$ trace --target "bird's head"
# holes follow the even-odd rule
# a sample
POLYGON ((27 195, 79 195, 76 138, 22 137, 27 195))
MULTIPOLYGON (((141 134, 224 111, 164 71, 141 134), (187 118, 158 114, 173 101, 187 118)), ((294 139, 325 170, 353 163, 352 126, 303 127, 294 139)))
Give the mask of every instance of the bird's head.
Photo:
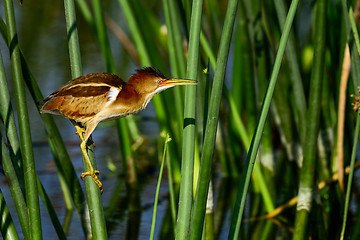
POLYGON ((165 77, 163 73, 161 73, 158 69, 150 67, 145 67, 147 68, 138 69, 135 74, 134 74, 128 79, 127 84, 132 85, 136 91, 142 94, 149 94, 154 95, 166 89, 179 85, 194 85, 197 83, 195 80, 179 79, 173 79, 165 77))

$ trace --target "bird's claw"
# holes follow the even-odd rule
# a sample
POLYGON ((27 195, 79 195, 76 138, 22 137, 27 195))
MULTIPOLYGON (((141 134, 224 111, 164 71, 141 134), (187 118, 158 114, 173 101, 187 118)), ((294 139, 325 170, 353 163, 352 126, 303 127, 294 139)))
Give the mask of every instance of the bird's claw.
POLYGON ((86 176, 91 176, 94 181, 98 186, 100 190, 101 194, 103 191, 103 189, 102 184, 98 178, 97 176, 100 172, 97 170, 93 170, 95 171, 90 171, 82 173, 81 172, 81 176, 80 176, 83 181, 86 176))

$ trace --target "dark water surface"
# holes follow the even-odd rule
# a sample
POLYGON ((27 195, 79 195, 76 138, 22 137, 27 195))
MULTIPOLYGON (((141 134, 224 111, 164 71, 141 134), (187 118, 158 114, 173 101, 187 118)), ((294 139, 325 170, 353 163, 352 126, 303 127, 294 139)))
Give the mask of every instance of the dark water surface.
MULTIPOLYGON (((136 162, 142 169, 141 203, 143 209, 141 213, 130 215, 127 210, 125 179, 121 174, 122 164, 120 149, 116 126, 111 122, 101 123, 93 134, 93 139, 96 144, 95 151, 97 167, 100 172, 99 178, 103 184, 104 190, 102 197, 105 215, 108 222, 109 239, 149 239, 158 169, 154 167, 145 167, 156 162, 158 157, 157 152, 162 145, 157 142, 160 134, 151 103, 145 110, 134 116, 141 133, 145 138, 145 143, 138 151, 136 162), (116 198, 114 208, 108 208, 113 202, 116 198)), ((63 1, 35 0, 24 0, 23 6, 14 1, 19 44, 32 73, 37 81, 45 97, 71 79, 71 75, 68 50, 63 1)), ((46 133, 37 109, 32 99, 28 95, 28 106, 36 166, 36 170, 54 206, 61 223, 65 222, 67 214, 54 160, 47 142, 46 133)), ((215 230, 217 234, 217 239, 226 239, 229 231, 231 214, 239 183, 239 179, 230 180, 222 179, 220 174, 215 173, 214 183, 215 219, 215 230)), ((98 46, 89 29, 78 10, 77 14, 83 73, 102 72, 106 71, 103 59, 98 46)), ((286 226, 279 226, 269 221, 259 221, 254 224, 244 221, 241 239, 259 239, 264 232, 272 232, 268 236, 278 239, 290 239, 292 235, 291 229, 293 222, 295 207, 285 211, 283 218, 286 226)), ((83 172, 82 160, 78 136, 74 134, 75 130, 70 121, 59 116, 54 116, 78 176, 83 172)), ((109 31, 109 37, 117 71, 122 78, 126 79, 138 67, 131 59, 113 34, 109 31)), ((165 176, 161 185, 155 234, 155 239, 170 239, 165 236, 160 238, 160 230, 164 224, 170 222, 169 214, 168 187, 167 177, 165 176)), ((103 1, 104 10, 123 30, 127 31, 127 24, 117 1, 103 1)), ((44 239, 58 239, 45 207, 40 199, 42 228, 44 239)), ((4 175, 0 175, 0 187, 4 195, 17 229, 21 233, 20 226, 17 215, 4 175)), ((8 49, 1 38, 0 47, 6 71, 13 106, 15 107, 14 93, 12 84, 11 69, 8 49)), ((68 239, 85 239, 78 216, 74 210, 67 233, 68 239)), ((261 197, 250 188, 243 217, 257 216, 265 214, 256 212, 249 205, 261 202, 261 197)), ((352 211, 356 212, 358 204, 355 198, 351 203, 352 211)), ((0 15, 4 20, 4 7, 1 1, 0 6, 0 15)), ((161 2, 153 1, 153 6, 158 6, 161 12, 161 2)), ((355 189, 359 189, 358 181, 354 180, 355 189)), ((355 171, 355 179, 359 179, 360 173, 355 171)), ((85 182, 80 182, 85 193, 85 182)), ((283 197, 289 199, 294 195, 283 197)))
MULTIPOLYGON (((19 6, 18 1, 14 1, 17 27, 20 47, 23 52, 32 72, 40 87, 44 97, 71 79, 63 3, 63 1, 55 1, 37 0, 35 1, 24 1, 23 5, 19 6)), ((32 138, 34 146, 34 156, 36 164, 36 170, 52 202, 61 223, 63 223, 67 214, 54 160, 47 142, 45 131, 38 112, 32 99, 28 96, 30 122, 32 138)), ((122 167, 116 126, 109 124, 100 124, 94 133, 93 138, 96 144, 95 151, 97 166, 100 171, 99 177, 103 184, 104 190, 102 197, 104 206, 108 206, 110 199, 114 194, 114 189, 119 182, 124 180, 118 177, 122 167), (115 166, 116 170, 110 170, 108 166, 109 161, 115 166)), ((89 28, 84 22, 80 13, 77 13, 83 69, 83 73, 104 72, 105 68, 101 55, 89 28)), ((141 214, 139 234, 139 239, 149 239, 154 198, 157 179, 157 175, 149 175, 143 186, 141 199, 144 208, 141 214)), ((82 162, 78 136, 74 134, 75 129, 69 121, 56 115, 55 120, 60 130, 78 176, 83 172, 82 162)), ((131 61, 116 38, 109 32, 113 55, 119 75, 126 79, 137 66, 131 61)), ((147 119, 139 124, 139 129, 146 138, 155 139, 160 135, 151 105, 145 110, 136 116, 136 120, 147 119)), ((126 239, 127 225, 127 211, 124 211, 123 217, 115 220, 109 235, 110 239, 126 239)), ((1 38, 0 47, 7 75, 8 83, 14 109, 16 105, 13 94, 12 77, 8 49, 1 38)), ((13 202, 4 176, 0 176, 0 185, 19 234, 21 230, 13 202)), ((43 233, 44 239, 58 239, 51 223, 47 212, 40 199, 43 233)), ((104 4, 105 11, 122 27, 126 28, 126 23, 123 18, 119 5, 115 0, 104 4)), ((78 216, 74 210, 67 234, 69 239, 85 239, 78 216)), ((164 214, 164 210, 168 204, 167 198, 168 186, 164 179, 161 190, 161 198, 158 207, 158 218, 160 223, 164 214)), ((117 194, 121 197, 126 195, 125 184, 117 194)), ((0 6, 1 17, 5 20, 3 2, 0 6)), ((81 183, 85 193, 85 182, 81 183)))

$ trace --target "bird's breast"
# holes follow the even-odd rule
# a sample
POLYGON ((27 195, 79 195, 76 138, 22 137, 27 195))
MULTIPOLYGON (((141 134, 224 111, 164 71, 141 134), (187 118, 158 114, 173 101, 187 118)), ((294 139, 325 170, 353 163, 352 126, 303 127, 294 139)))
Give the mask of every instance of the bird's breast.
POLYGON ((150 101, 152 97, 153 96, 149 96, 141 95, 137 93, 130 94, 128 91, 126 92, 121 91, 118 95, 115 101, 109 102, 99 114, 100 116, 100 121, 111 120, 111 119, 120 118, 124 117, 131 114, 135 114, 144 109, 150 101))

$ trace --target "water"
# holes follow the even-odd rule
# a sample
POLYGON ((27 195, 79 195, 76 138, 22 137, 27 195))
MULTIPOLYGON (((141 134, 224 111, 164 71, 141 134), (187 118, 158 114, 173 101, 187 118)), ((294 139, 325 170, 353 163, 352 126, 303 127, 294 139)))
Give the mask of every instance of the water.
MULTIPOLYGON (((41 89, 44 97, 71 79, 63 4, 60 0, 54 2, 42 0, 24 2, 22 7, 15 1, 14 3, 18 33, 20 47, 41 89)), ((30 96, 28 96, 28 107, 36 168, 37 173, 53 204, 60 221, 63 223, 67 214, 57 175, 56 166, 48 145, 45 130, 38 112, 30 96)), ((114 194, 114 187, 121 180, 118 176, 122 169, 121 157, 116 127, 108 124, 100 124, 93 134, 93 138, 96 144, 95 151, 97 162, 97 167, 100 171, 99 177, 104 186, 104 192, 102 196, 104 206, 108 206, 110 199, 114 194), (114 173, 108 167, 108 161, 117 166, 114 173)), ((105 72, 105 67, 98 48, 89 28, 78 13, 78 23, 83 69, 83 73, 98 72, 105 72)), ((74 134, 75 129, 69 121, 59 116, 55 116, 55 121, 60 130, 78 177, 83 171, 81 154, 78 136, 74 134)), ((135 66, 128 57, 124 57, 124 51, 121 45, 113 35, 109 34, 117 69, 125 78, 130 75, 135 66)), ((137 116, 138 119, 145 118, 149 120, 139 124, 140 131, 149 138, 153 139, 159 135, 158 127, 154 117, 154 113, 151 106, 137 116)), ((155 175, 144 183, 141 199, 144 205, 152 206, 155 193, 157 179, 155 175)), ((7 186, 5 176, 0 176, 0 185, 15 223, 18 233, 22 233, 10 192, 7 186)), ((148 238, 150 233, 150 227, 152 215, 152 207, 146 207, 141 215, 139 234, 139 239, 148 238)), ((16 105, 14 99, 9 54, 5 42, 1 39, 0 46, 6 71, 12 102, 14 109, 16 105)), ((55 232, 46 210, 40 200, 43 233, 44 239, 57 239, 55 232)), ((126 239, 127 211, 124 216, 116 221, 116 225, 109 234, 111 239, 126 239)), ((67 235, 69 239, 85 239, 83 234, 78 216, 74 211, 67 235)), ((110 4, 106 5, 107 11, 118 23, 125 25, 125 21, 121 21, 122 15, 117 2, 114 1, 110 4)), ((167 197, 159 203, 158 220, 162 217, 164 209, 167 204, 167 197)), ((126 192, 124 184, 120 192, 115 193, 125 198, 126 192)), ((160 193, 166 195, 168 187, 164 183, 160 193)), ((2 19, 5 19, 2 3, 0 7, 2 19)), ((85 191, 85 183, 81 181, 84 193, 85 191)))
MULTIPOLYGON (((116 126, 108 122, 99 125, 93 134, 93 139, 96 143, 95 152, 97 167, 100 171, 99 177, 103 184, 104 190, 102 197, 109 235, 109 239, 148 239, 150 234, 154 198, 158 171, 154 166, 147 167, 157 161, 157 147, 156 140, 159 136, 159 130, 151 103, 145 110, 135 116, 140 131, 149 141, 138 150, 137 159, 137 164, 142 166, 141 177, 141 196, 142 212, 138 214, 130 214, 127 210, 127 196, 124 180, 124 176, 120 175, 122 168, 122 163, 116 126), (115 166, 114 170, 108 166, 115 166)), ((14 1, 18 31, 19 45, 45 97, 71 79, 63 5, 62 1, 35 0, 31 1, 24 0, 24 6, 19 6, 18 2, 14 1)), ((28 96, 28 106, 36 167, 37 172, 50 198, 61 223, 65 222, 67 212, 58 179, 54 160, 47 142, 46 133, 37 109, 30 96, 28 96)), ((215 196, 215 229, 218 239, 226 239, 229 231, 232 210, 238 189, 239 179, 230 180, 222 178, 216 173, 213 181, 215 196)), ((286 221, 275 224, 269 221, 244 222, 242 226, 241 238, 246 239, 260 237, 263 232, 271 232, 268 236, 278 239, 290 239, 292 234, 291 229, 295 208, 285 210, 281 220, 286 221)), ((78 12, 78 23, 83 73, 104 72, 105 66, 98 46, 90 30, 78 12)), ((69 121, 59 116, 54 116, 56 123, 60 130, 78 177, 83 171, 81 155, 78 136, 74 134, 75 130, 69 121)), ((113 34, 109 33, 112 50, 117 71, 124 79, 128 76, 138 67, 129 57, 113 34)), ((155 239, 160 239, 162 226, 170 222, 167 180, 164 176, 160 192, 155 239)), ((105 12, 110 16, 126 31, 127 25, 117 1, 103 1, 105 12)), ((4 195, 17 229, 18 233, 22 233, 12 199, 4 176, 0 176, 0 187, 4 195)), ((265 214, 252 209, 252 205, 257 206, 262 200, 260 194, 250 189, 244 214, 244 218, 248 218, 254 215, 259 216, 265 214)), ((46 210, 40 200, 42 228, 44 239, 57 239, 55 232, 46 210)), ((78 216, 73 212, 67 234, 68 239, 85 239, 78 216)), ((1 38, 0 47, 5 66, 10 92, 13 96, 13 88, 11 78, 11 69, 8 49, 1 38)), ((350 204, 354 214, 357 210, 356 197, 350 204)), ((280 196, 287 201, 297 193, 295 189, 291 196, 280 196)), ((4 7, 0 3, 0 15, 4 19, 4 7)), ((228 62, 228 70, 233 68, 231 61, 228 62)), ((358 182, 354 181, 355 189, 359 189, 358 182)), ((85 193, 85 183, 81 181, 81 185, 85 193)), ((358 172, 354 178, 360 178, 358 172)), ((13 107, 16 103, 12 98, 13 107)), ((282 191, 282 185, 277 190, 282 191)), ((243 158, 235 161, 243 161, 243 158)))

